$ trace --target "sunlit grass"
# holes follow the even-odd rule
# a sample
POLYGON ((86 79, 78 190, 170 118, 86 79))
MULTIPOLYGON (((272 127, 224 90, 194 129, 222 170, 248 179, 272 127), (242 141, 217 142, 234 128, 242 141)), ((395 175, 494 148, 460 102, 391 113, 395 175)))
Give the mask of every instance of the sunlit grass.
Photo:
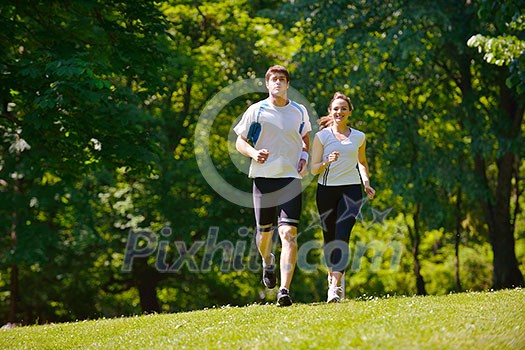
POLYGON ((333 348, 384 349, 525 349, 525 291, 521 289, 494 292, 453 294, 444 296, 412 297, 366 298, 359 300, 346 300, 338 304, 296 304, 288 308, 279 308, 272 304, 241 307, 227 307, 173 314, 164 314, 24 327, 0 331, 0 349, 85 349, 102 348, 135 349, 194 349, 280 349, 333 348))

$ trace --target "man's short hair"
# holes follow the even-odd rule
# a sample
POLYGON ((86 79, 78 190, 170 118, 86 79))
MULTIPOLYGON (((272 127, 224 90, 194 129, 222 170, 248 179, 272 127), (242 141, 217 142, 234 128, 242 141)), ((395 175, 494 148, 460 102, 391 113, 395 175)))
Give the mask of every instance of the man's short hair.
POLYGON ((278 65, 274 65, 268 69, 265 75, 265 80, 268 81, 269 81, 271 75, 273 74, 280 73, 285 75, 287 81, 289 82, 290 80, 289 74, 287 70, 284 66, 278 65))

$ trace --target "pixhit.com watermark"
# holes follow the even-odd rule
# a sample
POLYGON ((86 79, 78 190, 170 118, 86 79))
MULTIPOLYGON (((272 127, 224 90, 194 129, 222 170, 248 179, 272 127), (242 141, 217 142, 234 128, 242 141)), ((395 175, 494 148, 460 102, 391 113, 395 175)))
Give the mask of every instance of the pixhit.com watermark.
MULTIPOLYGON (((156 271, 164 273, 175 273, 183 270, 194 273, 210 273, 215 265, 223 273, 238 271, 249 271, 256 272, 261 270, 261 262, 255 241, 253 230, 246 227, 242 227, 238 229, 239 240, 219 240, 219 226, 210 227, 204 240, 197 240, 190 243, 171 239, 172 231, 171 227, 165 227, 158 233, 145 230, 131 230, 128 235, 122 268, 122 272, 132 272, 134 259, 154 257, 156 271)), ((335 262, 336 266, 355 272, 361 270, 362 260, 366 255, 370 260, 370 270, 376 272, 381 268, 384 258, 388 252, 389 260, 388 269, 395 272, 399 267, 404 248, 402 242, 395 240, 388 241, 374 240, 367 242, 358 241, 354 244, 353 254, 348 244, 342 241, 334 241, 324 246, 321 240, 315 239, 299 243, 296 267, 306 273, 312 273, 321 268, 327 268, 324 256, 336 251, 341 250, 341 258, 340 262, 335 262)), ((275 252, 279 243, 275 233, 273 243, 275 252)))

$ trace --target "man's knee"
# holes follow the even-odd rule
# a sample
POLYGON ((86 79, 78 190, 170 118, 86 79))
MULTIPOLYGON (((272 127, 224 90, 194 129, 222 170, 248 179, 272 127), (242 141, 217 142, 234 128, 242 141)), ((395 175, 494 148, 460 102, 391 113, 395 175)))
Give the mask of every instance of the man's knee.
POLYGON ((295 246, 297 246, 297 228, 293 226, 285 225, 283 225, 279 227, 279 233, 281 240, 282 244, 287 244, 295 246))

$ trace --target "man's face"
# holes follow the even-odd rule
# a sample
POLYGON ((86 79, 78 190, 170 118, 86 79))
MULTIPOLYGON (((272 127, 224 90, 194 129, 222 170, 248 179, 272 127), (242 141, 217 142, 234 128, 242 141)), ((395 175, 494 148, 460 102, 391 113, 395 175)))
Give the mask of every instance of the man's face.
POLYGON ((286 96, 286 92, 289 87, 289 83, 287 80, 285 75, 281 73, 275 73, 271 75, 266 83, 266 86, 270 94, 276 97, 282 97, 286 96))

